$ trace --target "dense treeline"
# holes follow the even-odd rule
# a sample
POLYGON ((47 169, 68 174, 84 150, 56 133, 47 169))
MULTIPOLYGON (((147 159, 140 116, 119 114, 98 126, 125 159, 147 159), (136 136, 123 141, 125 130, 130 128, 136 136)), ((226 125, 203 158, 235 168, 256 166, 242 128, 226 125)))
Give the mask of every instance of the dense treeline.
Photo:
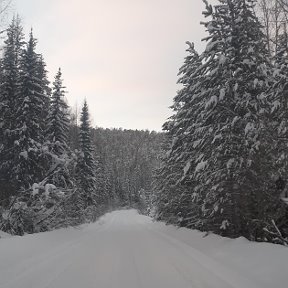
POLYGON ((65 88, 63 82, 61 69, 59 69, 51 86, 48 80, 46 66, 43 56, 37 52, 37 42, 31 31, 26 43, 19 17, 15 17, 8 28, 0 61, 0 226, 0 230, 19 235, 48 230, 69 225, 77 225, 86 221, 92 221, 109 209, 121 206, 137 207, 145 210, 149 200, 147 193, 151 191, 152 171, 157 159, 160 138, 157 133, 151 133, 143 131, 129 131, 92 129, 89 119, 88 105, 85 100, 78 125, 78 116, 73 116, 65 99, 65 88))
POLYGON ((262 241, 269 241, 283 244, 288 243, 288 207, 281 198, 287 177, 288 134, 287 107, 288 53, 287 32, 285 24, 277 33, 277 45, 274 52, 270 53, 267 37, 254 11, 255 0, 225 0, 213 7, 205 1, 206 9, 203 13, 208 20, 204 23, 207 33, 205 50, 199 54, 192 43, 188 43, 187 56, 179 74, 179 82, 183 86, 174 99, 173 114, 163 127, 167 134, 167 148, 156 176, 154 201, 155 217, 164 221, 232 237, 244 236, 251 240, 262 241))
POLYGON ((0 224, 0 229, 15 234, 33 233, 67 225, 77 224, 95 216, 95 209, 91 209, 91 200, 87 196, 96 186, 96 179, 94 175, 94 160, 91 153, 92 149, 88 112, 86 102, 81 113, 81 123, 79 137, 79 148, 76 152, 71 150, 68 144, 70 119, 68 106, 66 102, 61 70, 57 72, 51 89, 47 76, 46 66, 43 56, 36 52, 37 42, 31 30, 27 42, 25 41, 23 31, 19 17, 15 17, 7 30, 7 36, 4 43, 0 74, 0 200, 1 213, 0 224))
POLYGON ((150 197, 152 189, 153 170, 160 165, 161 144, 164 140, 163 134, 154 132, 134 130, 108 129, 97 128, 93 130, 93 135, 95 147, 95 157, 98 161, 99 165, 104 173, 104 178, 106 185, 100 185, 106 189, 105 193, 109 200, 111 207, 134 207, 143 211, 150 206, 150 197))

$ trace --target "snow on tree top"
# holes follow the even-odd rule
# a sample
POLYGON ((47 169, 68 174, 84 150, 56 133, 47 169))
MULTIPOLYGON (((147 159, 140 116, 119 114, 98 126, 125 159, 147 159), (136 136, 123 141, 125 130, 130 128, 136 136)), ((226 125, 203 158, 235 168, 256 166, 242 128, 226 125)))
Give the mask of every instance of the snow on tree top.
POLYGON ((207 163, 207 161, 202 161, 198 163, 195 169, 195 173, 197 173, 201 171, 201 170, 205 170, 207 163))

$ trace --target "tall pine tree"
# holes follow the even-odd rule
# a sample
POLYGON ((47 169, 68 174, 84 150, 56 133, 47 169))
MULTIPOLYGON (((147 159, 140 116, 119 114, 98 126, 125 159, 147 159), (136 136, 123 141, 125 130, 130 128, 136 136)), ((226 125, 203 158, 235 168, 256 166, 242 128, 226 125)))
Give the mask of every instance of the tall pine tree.
MULTIPOLYGON (((212 19, 204 24, 209 34, 205 40, 208 41, 205 51, 201 54, 195 65, 190 65, 192 73, 185 76, 191 84, 189 88, 181 90, 175 99, 176 114, 168 124, 168 131, 172 136, 172 144, 166 162, 167 179, 177 176, 174 182, 187 184, 191 188, 188 192, 183 188, 176 192, 179 196, 172 196, 179 199, 178 207, 187 207, 187 198, 190 202, 191 209, 196 206, 197 212, 193 214, 198 216, 203 229, 234 237, 242 235, 252 239, 262 240, 267 236, 265 229, 273 225, 271 220, 279 218, 278 207, 283 212, 280 201, 275 194, 272 177, 276 169, 274 164, 270 146, 271 141, 270 108, 271 102, 266 92, 270 84, 272 66, 269 61, 269 56, 259 22, 253 11, 255 0, 222 0, 220 5, 213 7, 206 2, 205 16, 212 19), (182 170, 181 176, 174 173, 172 168, 179 166, 176 171, 182 170)), ((185 225, 197 223, 194 218, 185 225)), ((170 204, 166 202, 166 209, 170 204)))
POLYGON ((49 113, 47 121, 47 128, 46 132, 47 138, 54 147, 52 149, 54 153, 58 156, 62 154, 67 150, 67 146, 69 127, 69 115, 68 106, 65 100, 65 87, 63 86, 62 73, 60 68, 56 75, 53 83, 52 94, 51 98, 50 103, 49 113))
POLYGON ((71 174, 68 167, 71 161, 72 161, 70 149, 68 145, 69 124, 70 118, 67 104, 65 98, 65 87, 63 86, 62 73, 60 68, 56 75, 53 83, 52 94, 49 105, 49 111, 47 121, 47 128, 45 132, 47 144, 49 148, 51 163, 50 170, 52 173, 52 178, 53 184, 59 187, 65 187, 69 186, 73 183, 71 174))
POLYGON ((42 123, 43 127, 40 128, 44 131, 45 131, 47 122, 46 120, 48 116, 50 107, 50 102, 51 90, 49 86, 50 83, 47 76, 48 72, 46 69, 46 64, 44 60, 44 58, 40 53, 38 59, 37 77, 40 80, 41 92, 45 97, 43 97, 44 104, 44 108, 42 112, 42 119, 43 119, 42 123))
POLYGON ((15 187, 12 171, 14 164, 14 160, 15 148, 14 143, 17 139, 17 122, 18 120, 16 115, 17 109, 17 99, 19 96, 20 90, 20 73, 21 69, 20 65, 24 43, 24 35, 20 19, 18 16, 13 18, 12 22, 7 30, 7 38, 4 43, 3 52, 3 58, 1 59, 0 100, 0 189, 3 198, 6 198, 12 194, 14 194, 17 187, 15 187))
POLYGON ((93 155, 93 150, 91 138, 91 130, 89 118, 88 106, 86 100, 85 101, 81 113, 79 133, 80 151, 77 167, 77 175, 79 188, 84 209, 89 206, 97 204, 96 185, 96 164, 93 155))
POLYGON ((196 153, 188 153, 187 144, 191 141, 191 137, 193 124, 196 120, 198 114, 194 112, 199 104, 199 99, 193 96, 191 90, 198 80, 199 76, 195 76, 195 73, 201 64, 200 58, 194 47, 193 43, 187 42, 188 47, 187 51, 188 55, 185 59, 184 65, 180 68, 179 73, 180 77, 178 83, 183 85, 183 89, 179 90, 174 100, 172 108, 174 113, 172 117, 163 125, 163 129, 168 132, 166 134, 168 142, 171 144, 164 148, 168 151, 163 156, 161 168, 158 169, 154 189, 154 201, 157 208, 155 211, 157 219, 165 219, 180 225, 185 225, 189 218, 189 223, 194 222, 200 228, 198 199, 193 197, 193 189, 195 186, 195 181, 192 179, 181 180, 190 167, 184 165, 187 163, 191 166, 192 158, 196 153))
POLYGON ((27 47, 24 51, 21 61, 21 68, 19 94, 17 96, 16 106, 17 108, 16 114, 17 120, 17 140, 14 144, 15 153, 14 154, 14 161, 15 165, 13 171, 13 175, 21 188, 27 188, 34 183, 41 181, 45 174, 46 165, 43 154, 44 132, 42 128, 45 126, 46 120, 42 118, 44 109, 47 102, 47 94, 44 92, 42 79, 39 78, 39 54, 37 54, 35 50, 36 46, 36 41, 31 31, 27 47))

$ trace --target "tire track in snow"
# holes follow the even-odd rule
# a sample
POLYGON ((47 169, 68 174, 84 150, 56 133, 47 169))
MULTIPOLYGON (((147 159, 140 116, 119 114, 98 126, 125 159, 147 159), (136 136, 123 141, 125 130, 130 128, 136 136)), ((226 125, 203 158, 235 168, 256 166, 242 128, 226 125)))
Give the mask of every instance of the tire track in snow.
MULTIPOLYGON (((83 232, 86 234, 81 234, 77 239, 66 242, 38 256, 33 256, 29 259, 24 261, 17 265, 14 269, 15 276, 11 279, 4 283, 0 281, 0 288, 6 288, 21 287, 21 283, 24 278, 28 279, 32 279, 37 272, 42 270, 46 267, 53 267, 53 263, 57 263, 58 268, 60 263, 62 265, 62 269, 55 271, 52 276, 53 279, 51 281, 51 274, 49 277, 49 283, 55 280, 66 270, 67 270, 72 263, 67 263, 67 260, 71 259, 75 250, 83 241, 83 240, 91 237, 91 233, 87 233, 83 232)), ((98 226, 90 231, 96 232, 104 229, 104 226, 98 226)), ((41 284, 41 286, 48 287, 50 284, 41 284)), ((43 279, 39 282, 48 282, 43 279)))
MULTIPOLYGON (((34 236, 26 238, 23 242, 16 240, 14 244, 22 244, 32 253, 39 250, 39 244, 44 243, 46 245, 52 241, 45 253, 28 259, 29 253, 21 253, 22 262, 18 264, 16 257, 12 257, 11 262, 1 267, 12 269, 16 267, 16 277, 7 281, 0 280, 0 288, 77 288, 81 287, 86 288, 256 288, 256 286, 236 271, 220 263, 177 238, 177 234, 173 237, 166 233, 162 226, 152 222, 150 218, 138 214, 134 211, 117 211, 106 215, 94 224, 88 225, 78 233, 68 233, 64 230, 48 233, 40 237, 34 236), (38 245, 38 249, 33 249, 33 245, 38 245), (74 239, 68 238, 72 235, 74 239)), ((4 277, 5 270, 0 272, 4 277)))
POLYGON ((157 230, 153 226, 145 225, 147 229, 151 231, 163 239, 173 247, 177 248, 182 254, 190 257, 193 261, 197 263, 212 274, 213 274, 219 279, 228 284, 233 288, 257 288, 256 285, 246 278, 240 275, 236 272, 228 268, 217 262, 213 259, 204 254, 198 250, 179 240, 178 239, 157 230))

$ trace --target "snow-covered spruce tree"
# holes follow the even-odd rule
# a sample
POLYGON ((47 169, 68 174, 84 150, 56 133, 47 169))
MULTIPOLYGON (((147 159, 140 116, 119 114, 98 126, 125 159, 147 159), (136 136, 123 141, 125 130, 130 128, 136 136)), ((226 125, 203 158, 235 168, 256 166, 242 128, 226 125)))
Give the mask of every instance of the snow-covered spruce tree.
POLYGON ((274 154, 276 157, 275 161, 279 166, 278 175, 275 177, 279 177, 285 180, 288 166, 288 159, 286 154, 288 134, 288 88, 287 84, 288 70, 288 36, 286 31, 282 31, 284 32, 279 36, 279 41, 276 52, 275 59, 275 70, 274 77, 275 83, 271 88, 269 92, 271 98, 273 102, 272 105, 272 113, 273 121, 272 123, 274 127, 273 131, 275 132, 275 140, 274 144, 275 148, 274 154))
POLYGON ((37 78, 39 78, 41 85, 41 94, 45 95, 47 97, 43 97, 44 103, 44 108, 42 112, 42 119, 45 121, 42 121, 43 127, 40 128, 44 131, 45 131, 48 123, 47 121, 48 113, 49 115, 50 102, 51 90, 49 86, 50 83, 47 76, 48 72, 46 69, 46 64, 44 60, 44 57, 40 54, 39 53, 38 61, 37 74, 37 78))
POLYGON ((174 99, 174 103, 172 107, 174 114, 163 126, 163 129, 167 131, 166 135, 171 144, 166 147, 166 152, 163 157, 161 167, 157 170, 156 175, 154 191, 154 207, 157 218, 171 222, 175 220, 178 225, 186 225, 189 217, 189 226, 195 225, 200 229, 198 198, 193 196, 193 189, 196 182, 192 179, 185 179, 185 181, 181 181, 186 170, 183 170, 186 162, 196 156, 194 152, 187 153, 187 144, 191 141, 190 137, 197 115, 194 111, 197 107, 199 99, 195 98, 191 89, 197 83, 199 77, 195 73, 201 64, 199 54, 195 51, 193 43, 187 42, 188 46, 188 55, 185 59, 184 65, 181 67, 178 75, 182 75, 177 82, 184 87, 179 91, 174 99))
POLYGON ((45 132, 46 136, 47 145, 49 148, 49 155, 51 159, 50 170, 54 170, 53 171, 51 178, 53 184, 59 187, 65 188, 71 186, 72 182, 69 176, 69 164, 72 164, 71 153, 70 149, 68 145, 70 114, 69 116, 68 106, 65 100, 65 87, 63 86, 62 73, 60 68, 56 75, 53 83, 52 94, 49 105, 49 111, 47 121, 47 127, 45 132))
POLYGON ((50 106, 46 133, 48 139, 55 147, 51 148, 56 155, 60 155, 67 150, 67 146, 69 127, 69 115, 68 106, 65 100, 65 88, 63 84, 61 69, 59 69, 56 75, 53 83, 52 94, 50 101, 50 106))
POLYGON ((17 140, 16 126, 17 122, 16 111, 17 108, 16 101, 19 94, 20 76, 20 63, 24 42, 24 37, 23 30, 19 16, 13 18, 13 19, 7 30, 7 37, 4 43, 3 52, 3 58, 1 59, 0 102, 0 188, 1 194, 0 198, 7 198, 15 193, 16 189, 11 171, 14 165, 13 161, 15 151, 14 150, 14 141, 17 140))
MULTIPOLYGON (((206 2, 205 17, 211 17, 210 21, 204 23, 209 35, 206 39, 208 43, 206 49, 200 56, 201 65, 189 76, 192 83, 188 91, 187 98, 191 105, 187 111, 184 105, 180 105, 176 115, 180 115, 176 123, 190 123, 179 131, 179 135, 183 137, 181 146, 180 160, 175 158, 177 164, 181 165, 182 176, 179 180, 183 183, 192 183, 191 198, 196 199, 197 206, 201 205, 200 222, 204 229, 234 237, 242 235, 251 239, 262 240, 266 237, 264 228, 271 223, 271 218, 278 217, 275 207, 279 207, 279 201, 275 195, 272 178, 275 168, 273 164, 269 142, 271 142, 271 132, 269 122, 269 112, 270 104, 265 93, 269 84, 269 72, 271 68, 260 25, 253 12, 254 1, 246 0, 223 0, 220 5, 213 7, 206 2)), ((174 137, 172 145, 177 149, 175 145, 178 137, 174 137)), ((172 121, 171 132, 175 125, 172 121)))
POLYGON ((189 187, 184 186, 179 183, 179 175, 182 171, 181 169, 181 165, 174 163, 169 159, 169 155, 164 154, 163 159, 161 161, 161 166, 154 173, 154 185, 153 193, 151 201, 152 201, 151 214, 158 220, 164 221, 168 223, 183 225, 183 221, 186 221, 188 212, 186 215, 187 210, 191 212, 195 213, 196 209, 192 210, 192 205, 182 201, 185 196, 189 193, 189 187), (190 206, 189 208, 186 206, 190 206))
MULTIPOLYGON (((235 31, 233 35, 235 40, 232 44, 234 50, 235 62, 232 62, 235 67, 234 77, 238 77, 234 84, 237 85, 236 97, 240 95, 243 98, 237 106, 238 118, 245 111, 244 120, 240 121, 236 126, 238 130, 242 126, 242 137, 244 128, 245 141, 244 143, 247 164, 242 166, 244 157, 238 162, 241 169, 239 175, 242 179, 243 188, 235 191, 236 205, 241 208, 239 212, 242 217, 240 234, 254 240, 266 240, 273 241, 269 234, 265 233, 265 230, 275 229, 274 225, 285 213, 285 208, 275 190, 274 183, 274 175, 279 171, 274 159, 274 151, 272 143, 275 142, 273 134, 274 128, 271 124, 271 117, 270 112, 272 99, 266 93, 267 87, 271 86, 270 78, 273 71, 269 59, 270 55, 266 49, 264 37, 261 31, 261 27, 254 13, 255 0, 248 0, 236 1, 228 1, 232 17, 232 32, 235 31)), ((244 153, 241 149, 239 153, 244 153)))
MULTIPOLYGON (((275 63, 274 82, 269 91, 269 95, 272 101, 271 118, 271 125, 273 129, 273 138, 274 142, 271 142, 271 147, 273 144, 273 160, 276 167, 275 182, 277 191, 275 192, 276 197, 287 197, 287 188, 284 187, 287 185, 288 159, 287 155, 288 141, 288 88, 287 84, 288 78, 288 37, 286 29, 279 36, 278 44, 275 57, 275 63)), ((276 238, 280 236, 280 239, 286 236, 286 243, 288 243, 288 208, 286 204, 282 203, 282 209, 277 207, 279 217, 272 219, 278 228, 271 231, 276 238), (281 235, 279 235, 280 231, 281 235)))
POLYGON ((255 1, 245 0, 229 0, 220 2, 226 5, 215 6, 213 12, 208 5, 207 16, 212 16, 212 20, 205 24, 209 33, 209 42, 202 56, 203 62, 203 76, 201 80, 201 86, 206 88, 199 95, 203 100, 203 109, 197 120, 196 127, 197 147, 200 153, 194 173, 197 180, 201 183, 197 189, 201 195, 205 195, 203 206, 206 229, 230 236, 244 236, 256 240, 261 240, 265 238, 263 229, 268 225, 270 218, 277 215, 272 207, 280 203, 274 196, 272 176, 274 172, 270 146, 271 140, 271 133, 268 116, 270 105, 265 92, 268 86, 270 64, 261 27, 253 11, 255 1))
POLYGON ((23 53, 21 61, 21 69, 19 85, 19 90, 16 103, 17 131, 17 141, 15 141, 13 146, 14 152, 14 161, 13 176, 21 188, 27 188, 34 183, 37 183, 42 180, 45 174, 46 163, 43 153, 44 133, 43 128, 47 120, 42 118, 44 109, 47 102, 47 95, 44 91, 43 86, 43 81, 39 77, 39 54, 35 53, 36 42, 31 31, 27 46, 23 53))
POLYGON ((13 153, 10 160, 11 166, 9 173, 10 177, 9 181, 13 183, 16 195, 10 202, 10 209, 4 213, 8 216, 1 219, 1 228, 11 233, 21 235, 26 232, 30 233, 36 231, 36 222, 38 217, 43 211, 41 203, 34 197, 35 188, 35 183, 42 181, 48 167, 45 157, 44 136, 43 129, 46 123, 46 121, 42 111, 47 110, 48 94, 46 91, 47 87, 47 79, 43 69, 44 65, 40 55, 36 54, 35 49, 36 43, 31 32, 29 41, 26 48, 19 52, 19 58, 17 68, 17 85, 13 105, 14 118, 10 125, 14 125, 14 130, 10 131, 7 129, 13 137, 9 148, 13 153), (34 188, 30 189, 32 185, 34 188))
POLYGON ((107 176, 105 172, 105 167, 102 159, 100 154, 95 152, 94 157, 96 167, 95 172, 95 177, 97 185, 96 186, 95 192, 97 196, 97 201, 98 205, 97 206, 99 210, 102 209, 102 210, 107 208, 106 207, 110 204, 109 201, 109 192, 110 194, 109 187, 108 189, 110 183, 106 183, 108 182, 107 176))
POLYGON ((80 119, 79 138, 80 147, 79 151, 77 169, 76 175, 78 182, 79 194, 81 195, 80 198, 82 202, 81 209, 85 209, 90 206, 94 206, 97 204, 96 183, 96 165, 95 161, 93 157, 93 150, 91 138, 91 131, 89 117, 88 106, 86 100, 85 101, 82 110, 80 119))

